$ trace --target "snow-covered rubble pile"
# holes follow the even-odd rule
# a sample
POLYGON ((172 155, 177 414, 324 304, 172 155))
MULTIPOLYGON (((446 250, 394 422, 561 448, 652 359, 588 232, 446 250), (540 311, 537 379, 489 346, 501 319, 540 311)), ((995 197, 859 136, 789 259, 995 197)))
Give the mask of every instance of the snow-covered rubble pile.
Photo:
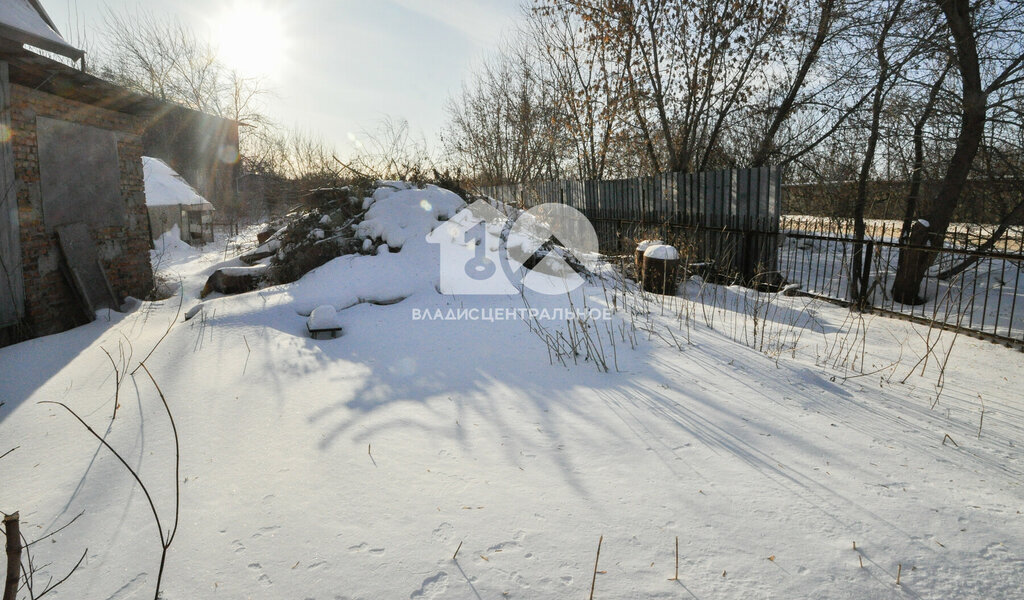
POLYGON ((431 185, 419 188, 405 182, 379 181, 367 195, 360 190, 349 188, 314 191, 310 208, 292 213, 272 229, 274 233, 254 250, 241 257, 242 262, 252 265, 270 265, 263 286, 295 282, 312 270, 340 256, 356 254, 379 255, 399 251, 411 238, 422 239, 440 223, 449 219, 466 204, 453 192, 431 185))
MULTIPOLYGON (((398 289, 406 296, 419 286, 428 284, 436 289, 439 269, 436 248, 430 248, 428 236, 442 224, 456 217, 468 205, 458 194, 434 185, 417 186, 400 181, 378 181, 369 193, 345 187, 337 190, 320 190, 309 208, 291 214, 282 222, 264 231, 263 243, 239 259, 245 264, 268 267, 250 289, 294 282, 340 257, 351 257, 332 267, 352 268, 356 264, 371 271, 366 278, 344 277, 349 293, 350 302, 367 297, 393 301, 398 289), (404 253, 409 253, 397 263, 387 261, 387 256, 404 253), (366 289, 367 281, 383 286, 384 291, 366 289), (379 260, 352 262, 359 256, 374 257, 379 260)), ((483 205, 487 210, 475 211, 464 226, 472 227, 483 217, 485 230, 476 234, 479 243, 486 243, 488 253, 503 253, 507 247, 511 270, 524 268, 539 270, 561 264, 564 271, 589 272, 583 261, 593 262, 594 257, 583 257, 557 244, 535 215, 490 199, 473 199, 474 206, 483 205), (559 260, 544 260, 551 255, 559 260)), ((220 285, 228 274, 222 269, 212 275, 203 293, 246 291, 237 285, 220 285)), ((457 245, 471 243, 460 228, 451 241, 457 245)))
POLYGON ((386 182, 376 189, 371 198, 364 200, 364 206, 368 207, 365 217, 356 227, 356 236, 365 240, 383 242, 392 250, 401 249, 410 238, 425 238, 440 222, 449 220, 460 210, 465 207, 465 202, 453 192, 431 185, 418 189, 405 182, 386 182))
POLYGON ((382 182, 372 195, 362 200, 367 212, 360 222, 351 226, 361 252, 341 256, 310 272, 287 291, 300 314, 308 314, 319 305, 331 305, 340 310, 365 302, 386 304, 420 293, 435 294, 439 284, 439 254, 427 239, 429 233, 456 214, 465 206, 465 202, 453 192, 431 185, 420 189, 398 182, 382 182))

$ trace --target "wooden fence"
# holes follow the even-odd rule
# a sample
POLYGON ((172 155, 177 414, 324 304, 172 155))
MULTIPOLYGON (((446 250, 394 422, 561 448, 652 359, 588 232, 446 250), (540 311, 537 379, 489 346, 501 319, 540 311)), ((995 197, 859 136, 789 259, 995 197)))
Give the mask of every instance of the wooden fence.
POLYGON ((601 251, 607 254, 632 251, 637 241, 647 238, 661 238, 679 247, 690 263, 709 263, 718 275, 751 281, 760 275, 777 271, 781 193, 781 170, 775 166, 749 169, 712 171, 699 173, 667 173, 655 176, 616 180, 586 181, 561 180, 535 183, 480 187, 481 193, 506 203, 526 208, 545 203, 562 203, 577 209, 589 219, 598 234, 601 251))

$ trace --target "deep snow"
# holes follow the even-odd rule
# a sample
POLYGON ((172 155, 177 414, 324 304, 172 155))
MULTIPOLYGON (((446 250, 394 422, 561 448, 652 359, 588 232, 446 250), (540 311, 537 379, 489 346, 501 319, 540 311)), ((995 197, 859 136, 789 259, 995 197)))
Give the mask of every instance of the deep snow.
MULTIPOLYGON (((439 293, 437 245, 387 229, 412 223, 390 213, 364 233, 400 243, 400 251, 338 258, 290 285, 197 303, 205 278, 219 266, 239 266, 221 243, 200 250, 167 241, 153 260, 184 295, 110 314, 75 330, 0 350, 0 452, 20 446, 1 461, 0 511, 19 510, 29 540, 45 535, 85 511, 73 525, 33 550, 46 575, 62 575, 88 546, 87 560, 56 598, 152 598, 159 551, 156 529, 144 497, 122 467, 63 410, 40 400, 66 401, 142 472, 166 527, 173 511, 173 461, 170 428, 152 385, 141 371, 125 380, 113 424, 114 370, 103 349, 130 371, 163 338, 146 362, 171 404, 181 438, 181 521, 164 576, 165 598, 587 598, 599 536, 603 537, 594 598, 1012 598, 1024 588, 1024 467, 1020 447, 1024 432, 1024 353, 886 318, 856 318, 844 309, 807 300, 687 282, 676 299, 614 291, 614 279, 595 280, 570 296, 446 296, 439 293), (572 337, 570 323, 512 318, 532 309, 602 308, 614 316, 596 323, 609 373, 581 360, 559 363, 531 327, 572 337), (311 340, 306 331, 307 316, 319 305, 333 305, 345 333, 335 340, 311 340), (679 539, 679 581, 673 581, 675 537, 679 539), (944 387, 936 387, 945 360, 944 387)), ((402 190, 401 212, 426 201, 433 220, 454 200, 437 190, 402 190)))

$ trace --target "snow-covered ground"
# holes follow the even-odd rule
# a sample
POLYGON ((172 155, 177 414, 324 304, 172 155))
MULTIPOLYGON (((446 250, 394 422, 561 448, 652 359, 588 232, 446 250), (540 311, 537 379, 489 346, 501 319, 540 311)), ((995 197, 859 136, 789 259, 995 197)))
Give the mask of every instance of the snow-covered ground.
MULTIPOLYGON (((0 461, 0 511, 19 510, 27 539, 40 538, 85 511, 70 527, 32 547, 40 581, 65 573, 88 547, 81 569, 52 597, 118 599, 152 597, 159 560, 159 537, 147 499, 120 463, 62 408, 39 401, 64 401, 140 471, 165 530, 173 524, 175 480, 172 431, 154 387, 141 369, 123 380, 114 422, 115 365, 130 373, 143 358, 169 402, 181 440, 180 521, 164 574, 164 598, 584 598, 590 595, 598 540, 603 536, 593 598, 1013 598, 1024 590, 1024 354, 977 340, 796 298, 687 282, 676 299, 624 291, 610 272, 568 296, 447 296, 439 293, 439 249, 418 235, 395 235, 401 250, 335 259, 293 284, 230 297, 211 297, 194 310, 205 279, 216 267, 239 265, 222 241, 199 252, 166 238, 156 261, 165 277, 182 285, 178 296, 107 315, 75 330, 0 350, 0 453, 19 447, 0 461), (329 303, 345 331, 336 339, 312 340, 306 332, 307 314, 329 303), (587 308, 587 320, 568 323, 557 315, 587 308)), ((405 190, 407 202, 441 207, 452 199, 435 190, 405 190)), ((366 232, 383 237, 391 227, 421 227, 420 214, 366 232)))

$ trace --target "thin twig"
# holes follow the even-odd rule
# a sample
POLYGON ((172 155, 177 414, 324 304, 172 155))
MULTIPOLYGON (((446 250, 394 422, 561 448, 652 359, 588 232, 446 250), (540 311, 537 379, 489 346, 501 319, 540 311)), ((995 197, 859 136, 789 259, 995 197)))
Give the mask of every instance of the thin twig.
POLYGON ((174 325, 176 324, 181 312, 184 296, 184 288, 183 283, 179 278, 179 287, 180 295, 178 308, 175 316, 155 345, 139 364, 130 374, 134 375, 142 366, 161 344, 170 332, 174 325))
POLYGON ((979 399, 981 402, 981 413, 979 423, 979 427, 977 436, 979 440, 982 432, 983 421, 985 413, 985 407, 983 399, 981 395, 982 394, 978 394, 979 399))
POLYGON ((26 547, 30 546, 46 539, 55 535, 61 531, 68 527, 84 515, 84 511, 81 512, 64 525, 52 532, 31 542, 25 544, 26 547))
POLYGON ((460 542, 452 558, 453 561, 456 560, 457 555, 459 552, 463 543, 464 542, 460 540, 460 542))
POLYGON ((139 365, 144 369, 157 391, 160 397, 171 425, 175 446, 175 510, 174 523, 165 545, 169 546, 175 537, 178 526, 180 507, 180 451, 179 438, 174 419, 166 399, 161 389, 145 364, 139 365))
POLYGON ((151 373, 143 362, 138 366, 146 372, 157 391, 172 427, 175 449, 175 493, 174 520, 171 528, 166 534, 162 526, 159 515, 152 497, 147 487, 142 481, 136 470, 132 468, 122 456, 101 436, 92 428, 73 410, 65 404, 57 401, 42 401, 38 404, 52 404, 63 407, 67 411, 95 438, 114 455, 114 456, 128 471, 141 488, 153 515, 161 545, 161 555, 155 590, 154 600, 159 600, 161 583, 169 547, 175 537, 179 522, 180 504, 180 442, 174 419, 164 394, 151 373))
POLYGON ((595 560, 595 564, 592 579, 592 584, 590 593, 589 600, 593 600, 596 582, 596 578, 600 553, 601 547, 603 540, 603 535, 601 535, 599 539, 599 543, 595 560))
POLYGON ((94 430, 73 410, 65 404, 57 401, 40 401, 39 404, 51 404, 61 406, 67 411, 94 437, 113 454, 116 459, 127 469, 135 481, 139 484, 150 507, 158 528, 158 532, 162 546, 164 542, 164 537, 158 514, 152 498, 147 489, 136 472, 114 448, 101 436, 94 430))
POLYGON ((37 600, 43 597, 48 593, 62 584, 72 576, 82 563, 88 552, 88 548, 86 548, 80 558, 71 570, 60 580, 46 587, 39 595, 34 597, 37 600))

